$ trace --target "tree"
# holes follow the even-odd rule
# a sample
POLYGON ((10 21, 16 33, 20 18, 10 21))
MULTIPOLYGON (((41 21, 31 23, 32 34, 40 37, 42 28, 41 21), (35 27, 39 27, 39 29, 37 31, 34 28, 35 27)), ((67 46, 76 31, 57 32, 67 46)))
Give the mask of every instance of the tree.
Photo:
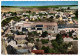
POLYGON ((28 13, 30 14, 32 12, 30 10, 25 12, 28 13))
POLYGON ((39 16, 42 16, 44 14, 40 13, 39 12, 39 16))
POLYGON ((66 8, 69 10, 70 10, 70 7, 66 8))
POLYGON ((61 34, 57 34, 56 36, 56 40, 58 43, 59 44, 63 43, 63 39, 61 34))
POLYGON ((59 53, 58 50, 52 49, 54 48, 49 48, 49 46, 46 47, 44 46, 43 45, 41 49, 44 50, 45 53, 59 53))
POLYGON ((29 15, 31 13, 30 9, 29 11, 29 15))
POLYGON ((78 19, 78 9, 75 13, 75 14, 78 19))
POLYGON ((34 16, 36 13, 34 11, 32 15, 34 16))
POLYGON ((14 16, 16 17, 11 17, 7 18, 1 22, 1 25, 4 26, 8 24, 11 20, 18 21, 19 21, 21 17, 18 17, 14 16))
POLYGON ((58 15, 56 16, 57 20, 60 16, 58 15))
POLYGON ((8 36, 7 39, 9 41, 14 40, 14 36, 8 36))
POLYGON ((11 12, 12 14, 10 15, 14 16, 17 16, 17 13, 15 12, 11 12))
POLYGON ((58 49, 59 47, 58 43, 55 41, 51 41, 53 47, 58 49))
MULTIPOLYGON (((64 48, 65 45, 61 44, 59 44, 59 49, 58 47, 59 52, 61 52, 63 54, 67 52, 67 48, 64 48)), ((67 44, 66 47, 68 47, 67 44)))
POLYGON ((72 37, 72 32, 69 31, 69 37, 72 37))
POLYGON ((10 45, 9 45, 5 48, 7 49, 7 53, 10 54, 17 54, 17 50, 10 45))
POLYGON ((48 19, 46 19, 50 22, 53 22, 54 18, 53 20, 53 16, 52 16, 48 19))
POLYGON ((43 32, 41 36, 44 37, 46 37, 48 33, 46 30, 45 32, 43 32))
POLYGON ((62 9, 59 11, 64 12, 64 9, 62 9))
POLYGON ((30 41, 31 40, 27 37, 25 37, 25 41, 26 39, 29 43, 30 41))
POLYGON ((69 48, 72 44, 72 42, 69 42, 68 45, 69 48))
POLYGON ((44 46, 43 45, 41 49, 44 50, 45 53, 49 53, 49 48, 50 50, 49 46, 46 47, 44 46))

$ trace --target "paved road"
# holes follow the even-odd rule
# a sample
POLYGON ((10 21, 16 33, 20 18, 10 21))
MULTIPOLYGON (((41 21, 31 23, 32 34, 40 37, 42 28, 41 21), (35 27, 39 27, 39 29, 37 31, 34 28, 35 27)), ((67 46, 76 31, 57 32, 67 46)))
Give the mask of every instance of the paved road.
POLYGON ((10 29, 10 27, 8 27, 8 28, 5 32, 1 37, 1 38, 5 37, 5 35, 9 33, 10 29))
POLYGON ((5 35, 9 33, 9 29, 10 29, 9 27, 1 37, 1 45, 2 43, 1 48, 2 46, 1 50, 1 54, 3 54, 7 55, 6 45, 4 39, 3 41, 3 37, 5 37, 5 35))
POLYGON ((6 41, 2 40, 2 46, 1 53, 7 55, 6 46, 5 42, 6 41))

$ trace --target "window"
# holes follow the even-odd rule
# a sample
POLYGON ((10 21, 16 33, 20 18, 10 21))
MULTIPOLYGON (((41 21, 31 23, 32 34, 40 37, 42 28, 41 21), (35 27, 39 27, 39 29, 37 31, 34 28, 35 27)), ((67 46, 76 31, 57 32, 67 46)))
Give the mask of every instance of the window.
POLYGON ((75 30, 76 32, 76 29, 75 30))
POLYGON ((54 31, 54 28, 53 29, 54 31))

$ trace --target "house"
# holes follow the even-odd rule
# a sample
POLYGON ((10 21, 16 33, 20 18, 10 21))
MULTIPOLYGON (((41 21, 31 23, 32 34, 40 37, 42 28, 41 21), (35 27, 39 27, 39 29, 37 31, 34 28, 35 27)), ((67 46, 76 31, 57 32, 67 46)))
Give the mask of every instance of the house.
POLYGON ((33 50, 30 52, 37 54, 44 54, 44 50, 33 50))
POLYGON ((66 37, 62 39, 65 41, 63 42, 69 42, 73 41, 73 38, 69 37, 68 38, 66 37))
POLYGON ((73 38, 76 38, 77 37, 77 33, 75 32, 72 33, 73 38))
POLYGON ((26 37, 26 35, 16 35, 15 33, 15 40, 24 40, 26 37))
POLYGON ((1 33, 5 32, 3 31, 5 30, 1 29, 1 33))
POLYGON ((6 17, 10 17, 12 15, 10 14, 6 14, 6 17))
MULTIPOLYGON (((33 23, 39 26, 41 25, 40 30, 42 29, 42 31, 48 31, 50 33, 57 33, 57 27, 58 29, 57 24, 58 23, 52 22, 46 22, 48 23, 44 22, 37 22, 33 23)), ((38 29, 37 26, 36 29, 38 29)))
POLYGON ((32 50, 38 50, 39 49, 37 45, 34 45, 32 48, 32 50))
POLYGON ((23 13, 23 15, 29 15, 29 13, 23 13))
POLYGON ((43 25, 36 25, 37 33, 41 33, 42 34, 43 25))
POLYGON ((28 22, 29 20, 30 19, 26 19, 24 20, 28 22))
POLYGON ((22 22, 20 23, 21 22, 15 24, 15 30, 22 31, 23 31, 24 28, 25 31, 29 31, 29 32, 33 31, 37 31, 37 33, 41 33, 42 35, 42 31, 48 31, 50 33, 57 33, 58 32, 58 28, 57 23, 53 22, 46 22, 48 23, 44 22, 22 22))
POLYGON ((67 9, 69 7, 61 7, 61 9, 67 9))
POLYGON ((34 20, 33 21, 38 18, 37 17, 37 16, 30 16, 30 20, 34 20))
POLYGON ((25 44, 17 44, 17 47, 27 47, 27 45, 25 44))
POLYGON ((78 32, 78 28, 65 28, 66 33, 67 32, 72 31, 78 32))
POLYGON ((70 7, 70 9, 77 10, 78 8, 78 6, 74 6, 76 7, 70 7))
POLYGON ((29 48, 30 47, 32 47, 36 44, 32 43, 28 43, 29 48))
POLYGON ((63 22, 64 21, 68 21, 68 18, 66 17, 62 17, 63 22))
POLYGON ((13 39, 7 41, 7 45, 10 45, 14 47, 17 47, 17 41, 15 40, 11 40, 13 39))
POLYGON ((15 22, 16 21, 12 20, 10 22, 10 30, 14 30, 14 26, 15 22))
POLYGON ((77 24, 58 24, 58 32, 62 31, 63 30, 66 32, 73 31, 78 32, 78 28, 77 24))
POLYGON ((59 17, 59 19, 61 22, 63 18, 61 17, 59 17))
POLYGON ((64 28, 67 26, 64 24, 58 24, 58 32, 63 31, 61 30, 66 30, 64 28))

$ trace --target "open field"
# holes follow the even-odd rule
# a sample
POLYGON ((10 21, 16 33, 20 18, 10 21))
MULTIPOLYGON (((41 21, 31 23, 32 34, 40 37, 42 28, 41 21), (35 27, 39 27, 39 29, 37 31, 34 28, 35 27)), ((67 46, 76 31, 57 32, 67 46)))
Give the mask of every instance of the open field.
POLYGON ((1 11, 4 12, 10 12, 8 11, 14 12, 25 11, 29 10, 38 12, 36 11, 46 11, 50 9, 50 8, 54 8, 65 7, 72 7, 77 5, 59 5, 57 6, 1 6, 1 11))

